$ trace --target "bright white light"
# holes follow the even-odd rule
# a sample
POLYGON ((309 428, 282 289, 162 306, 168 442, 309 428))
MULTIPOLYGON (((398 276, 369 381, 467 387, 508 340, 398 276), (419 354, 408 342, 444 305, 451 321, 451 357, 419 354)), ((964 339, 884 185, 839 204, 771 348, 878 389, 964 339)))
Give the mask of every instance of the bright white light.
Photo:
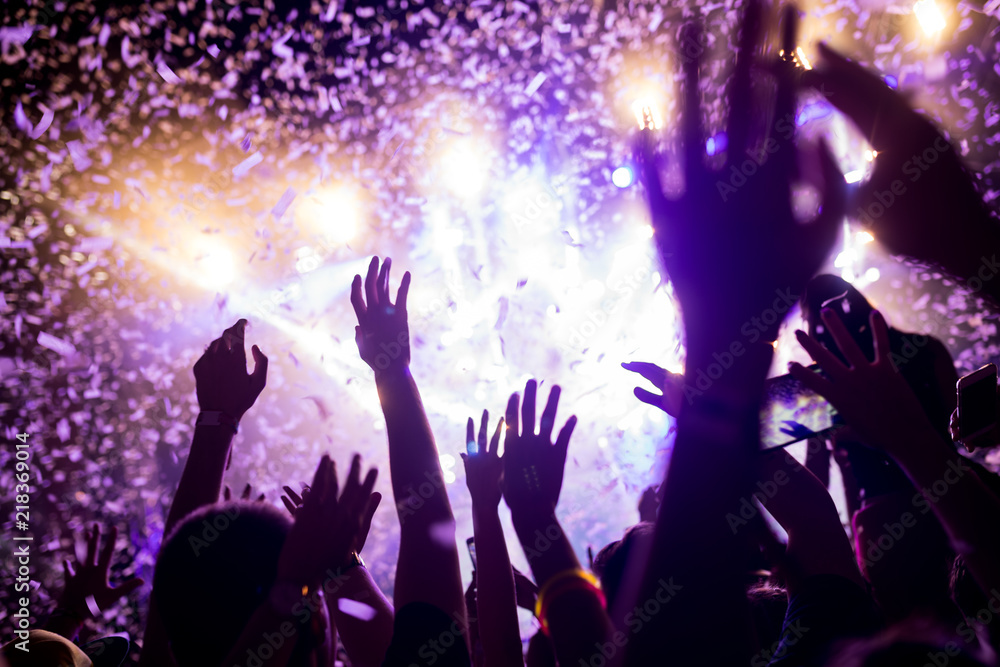
POLYGON ((614 170, 612 177, 613 184, 619 188, 623 189, 629 187, 633 182, 633 173, 631 169, 625 165, 614 170))
POLYGON ((845 181, 848 183, 855 183, 861 181, 865 174, 865 172, 862 168, 857 170, 853 170, 844 174, 845 181))
POLYGON ((640 129, 661 129, 663 126, 663 120, 657 104, 651 98, 643 97, 634 101, 631 107, 635 116, 640 129))
POLYGON ((859 231, 856 235, 857 241, 863 244, 871 243, 875 240, 872 234, 866 231, 859 231))
POLYGON ((880 277, 880 272, 878 268, 872 267, 866 271, 865 276, 866 279, 869 283, 877 281, 880 277))
POLYGON ((362 220, 361 207, 355 195, 345 187, 323 189, 307 196, 297 205, 296 216, 331 242, 341 244, 350 241, 357 233, 362 220))
POLYGON ((216 238, 204 237, 198 241, 195 259, 197 281, 206 289, 220 291, 233 282, 236 276, 236 265, 234 256, 224 242, 216 238))
POLYGON ((797 47, 796 52, 797 58, 805 70, 811 70, 812 66, 801 47, 797 47))
POLYGON ((946 21, 934 0, 918 0, 914 6, 914 12, 924 32, 927 36, 933 36, 942 31, 946 25, 946 21))
POLYGON ((481 193, 486 183, 488 166, 482 154, 477 154, 470 145, 464 143, 454 146, 443 155, 441 165, 443 182, 453 193, 466 197, 473 197, 481 193))
POLYGON ((864 154, 867 162, 872 162, 878 156, 878 152, 874 150, 866 150, 864 154))

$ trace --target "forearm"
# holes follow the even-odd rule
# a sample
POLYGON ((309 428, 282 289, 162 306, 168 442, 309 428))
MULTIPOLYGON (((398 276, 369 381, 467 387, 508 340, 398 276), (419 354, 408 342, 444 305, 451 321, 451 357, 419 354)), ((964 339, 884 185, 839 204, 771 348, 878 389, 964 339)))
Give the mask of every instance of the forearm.
POLYGON ((437 450, 415 381, 407 368, 386 370, 375 377, 387 428, 391 480, 397 511, 400 515, 402 532, 424 531, 428 525, 454 520, 444 483, 437 450))
POLYGON ((352 664, 357 667, 376 666, 381 665, 392 637, 394 612, 391 604, 378 587, 368 570, 362 566, 356 566, 337 576, 337 583, 326 597, 331 618, 339 629, 341 640, 352 664), (371 609, 359 616, 352 601, 371 609), (372 614, 371 618, 363 618, 372 614))
POLYGON ((477 581, 477 608, 479 612, 478 623, 487 667, 517 665, 524 665, 519 632, 514 578, 497 508, 479 507, 473 502, 473 523, 478 562, 476 575, 477 581))
MULTIPOLYGON (((559 665, 589 664, 600 646, 609 641, 613 631, 610 620, 598 597, 589 591, 572 590, 549 601, 546 614, 550 636, 559 665)), ((541 590, 556 575, 567 570, 579 569, 580 565, 569 541, 554 514, 541 512, 526 516, 514 516, 514 526, 527 557, 537 584, 541 590)))
POLYGON ((235 434, 229 426, 196 426, 189 455, 170 509, 164 530, 165 537, 179 521, 192 512, 202 507, 217 502, 220 494, 226 465, 235 434))
POLYGON ((914 505, 930 506, 941 521, 957 553, 964 556, 970 571, 983 589, 987 591, 1000 586, 1000 541, 991 527, 1000 521, 1000 501, 964 462, 963 458, 944 443, 928 426, 919 433, 912 433, 895 458, 919 490, 914 497, 914 505))
POLYGON ((176 667, 176 663, 172 657, 165 629, 160 618, 155 602, 155 593, 151 593, 145 628, 142 640, 139 662, 139 667, 176 667))

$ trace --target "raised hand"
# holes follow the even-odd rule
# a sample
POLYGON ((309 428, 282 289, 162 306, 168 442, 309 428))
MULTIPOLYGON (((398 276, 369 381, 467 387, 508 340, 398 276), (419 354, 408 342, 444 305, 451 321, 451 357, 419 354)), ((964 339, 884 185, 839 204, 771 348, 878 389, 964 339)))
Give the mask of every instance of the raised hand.
POLYGON ((335 465, 328 455, 324 455, 317 469, 309 493, 294 514, 294 523, 279 556, 277 581, 312 586, 320 580, 326 569, 339 566, 346 560, 358 540, 377 475, 377 469, 371 468, 362 483, 360 475, 361 457, 355 454, 343 490, 339 491, 335 465))
POLYGON ((124 581, 118 586, 111 586, 109 582, 109 571, 118 533, 117 528, 112 527, 106 536, 103 549, 99 549, 102 533, 99 525, 95 522, 86 536, 86 550, 84 559, 73 565, 68 559, 63 562, 65 585, 58 607, 67 611, 81 619, 90 617, 90 607, 86 599, 91 597, 100 610, 107 610, 119 599, 126 596, 142 586, 145 582, 140 578, 132 577, 124 581))
POLYGON ((212 342, 194 366, 198 402, 202 411, 220 411, 237 421, 254 403, 265 387, 268 362, 267 358, 255 344, 252 348, 252 354, 255 362, 253 372, 248 374, 244 343, 247 320, 241 318, 234 326, 226 330, 220 338, 212 342))
POLYGON ((640 387, 634 388, 634 394, 640 401, 657 408, 676 418, 679 414, 683 395, 683 389, 684 375, 671 372, 655 364, 648 362, 625 362, 621 364, 624 369, 637 373, 652 384, 662 393, 656 394, 640 387))
POLYGON ((801 331, 796 332, 797 339, 825 373, 826 379, 796 363, 789 365, 790 373, 806 387, 825 397, 846 420, 848 424, 866 444, 882 448, 891 455, 898 452, 898 447, 905 447, 909 436, 916 430, 933 429, 914 393, 890 360, 891 353, 887 325, 880 312, 872 311, 869 320, 874 337, 875 353, 874 361, 869 361, 834 310, 828 308, 821 311, 821 318, 846 360, 846 365, 814 338, 801 331))
POLYGON ((373 370, 377 376, 392 369, 406 368, 409 364, 410 354, 406 304, 410 281, 409 271, 404 274, 397 292, 395 305, 390 301, 389 280, 391 259, 387 258, 379 271, 379 259, 376 255, 371 261, 364 283, 364 296, 362 292, 362 280, 360 275, 356 275, 352 284, 351 301, 360 324, 356 328, 356 340, 361 357, 373 370))
POLYGON ((469 418, 467 426, 467 453, 460 454, 465 467, 467 484, 475 507, 494 509, 498 506, 502 494, 503 462, 499 454, 499 442, 504 420, 500 419, 487 447, 488 411, 484 410, 478 436, 478 445, 475 436, 473 419, 469 418))
MULTIPOLYGON (((247 482, 240 496, 240 500, 250 500, 252 495, 252 486, 247 482)), ((232 498, 232 493, 229 485, 224 485, 223 495, 224 501, 230 501, 232 498)), ((256 499, 257 502, 262 502, 266 501, 265 494, 261 493, 256 499)))
MULTIPOLYGON (((372 492, 366 505, 363 516, 361 526, 352 550, 360 554, 366 542, 374 515, 382 499, 382 494, 378 492, 372 492)), ((285 495, 280 496, 282 501, 288 511, 294 518, 298 509, 302 506, 311 489, 309 485, 302 484, 303 489, 301 496, 288 486, 284 486, 285 495)))
POLYGON ((552 436, 561 388, 553 385, 542 414, 538 432, 535 432, 535 409, 537 386, 536 380, 529 380, 526 385, 520 421, 518 414, 519 398, 516 393, 511 395, 506 410, 507 433, 504 443, 504 470, 503 495, 513 515, 534 512, 551 512, 555 509, 561 489, 569 441, 577 421, 576 416, 571 416, 559 432, 556 442, 552 444, 552 436))
MULTIPOLYGON (((744 325, 787 295, 797 299, 798 291, 820 266, 836 236, 845 207, 845 181, 827 147, 819 149, 819 174, 804 174, 819 183, 824 196, 816 219, 804 225, 796 221, 791 204, 791 186, 796 174, 794 63, 786 59, 772 69, 778 80, 773 123, 760 138, 752 136, 752 122, 759 119, 751 92, 751 64, 760 33, 761 11, 759 0, 751 0, 746 9, 735 68, 729 91, 728 147, 724 166, 718 172, 705 165, 705 138, 700 109, 699 58, 685 59, 681 126, 685 191, 679 199, 668 199, 663 190, 649 130, 644 130, 640 154, 657 244, 682 308, 688 342, 707 340, 707 350, 725 351, 744 325)), ((797 18, 794 9, 784 14, 784 52, 794 53, 797 18)), ((762 341, 775 340, 782 318, 778 317, 762 331, 762 341)), ((686 37, 697 43, 702 28, 695 23, 685 27, 686 37)))
POLYGON ((660 489, 659 485, 651 485, 645 489, 641 495, 637 508, 640 517, 640 521, 655 523, 660 504, 660 489))
POLYGON ((859 188, 849 205, 848 214, 857 219, 891 252, 934 263, 965 277, 972 277, 983 252, 998 245, 982 243, 984 229, 997 230, 958 154, 934 125, 912 109, 901 95, 888 87, 880 77, 844 57, 824 44, 820 44, 817 67, 803 74, 803 83, 816 88, 853 121, 878 153, 870 180, 859 188))

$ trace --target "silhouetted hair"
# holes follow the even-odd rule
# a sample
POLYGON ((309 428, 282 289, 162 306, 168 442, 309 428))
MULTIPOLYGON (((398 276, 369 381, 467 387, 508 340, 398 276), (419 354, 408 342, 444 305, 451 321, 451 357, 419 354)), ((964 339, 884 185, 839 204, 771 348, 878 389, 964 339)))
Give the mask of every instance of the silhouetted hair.
POLYGON ((610 543, 601 549, 594 558, 593 571, 598 577, 610 608, 618 593, 623 579, 628 561, 633 552, 638 540, 652 540, 654 524, 647 522, 641 522, 626 529, 621 540, 610 543))
POLYGON ((237 641, 256 609, 268 599, 269 591, 275 580, 279 555, 291 525, 290 517, 275 508, 260 502, 234 501, 201 508, 184 519, 166 539, 156 564, 154 579, 155 599, 175 657, 179 665, 220 664, 237 641))

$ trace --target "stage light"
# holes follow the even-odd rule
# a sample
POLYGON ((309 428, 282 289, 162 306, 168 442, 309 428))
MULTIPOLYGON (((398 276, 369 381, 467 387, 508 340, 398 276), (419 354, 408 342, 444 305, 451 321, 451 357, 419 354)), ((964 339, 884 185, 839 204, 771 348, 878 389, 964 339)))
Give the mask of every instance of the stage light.
POLYGON ((801 47, 797 47, 796 52, 796 56, 798 61, 802 66, 805 70, 811 70, 812 66, 801 47))
POLYGON ((661 129, 663 126, 663 120, 657 104, 650 97, 643 97, 634 101, 631 107, 640 129, 661 129))
POLYGON ((356 196, 347 187, 333 187, 320 190, 307 195, 296 207, 296 217, 299 222, 311 228, 332 243, 341 244, 349 242, 358 232, 362 219, 361 208, 356 196))
POLYGON ((946 20, 934 0, 918 0, 914 6, 914 12, 926 36, 932 37, 941 32, 946 27, 946 20))
POLYGON ((866 279, 869 283, 877 281, 880 277, 880 273, 879 269, 875 267, 871 267, 866 271, 865 276, 866 279))
POLYGON ((634 181, 634 175, 632 169, 627 166, 621 166, 614 170, 612 177, 613 184, 619 188, 623 189, 629 187, 634 181))
POLYGON ((867 244, 873 242, 874 238, 872 234, 866 231, 859 231, 856 235, 857 241, 863 244, 867 244))
POLYGON ((874 150, 866 150, 864 154, 866 162, 872 162, 878 156, 878 152, 874 150))
POLYGON ((898 86, 898 80, 896 76, 890 75, 885 75, 884 80, 888 87, 895 90, 898 86))
POLYGON ((865 174, 865 170, 861 169, 857 169, 848 172, 844 174, 845 181, 850 184, 860 182, 863 178, 865 174))
POLYGON ((443 183, 454 193, 466 197, 474 197, 481 193, 487 181, 488 166, 482 153, 477 153, 468 143, 462 143, 451 147, 443 156, 441 166, 443 183))
POLYGON ((203 237, 197 242, 195 259, 197 282, 206 289, 220 291, 233 282, 236 276, 236 266, 233 254, 223 241, 212 237, 203 237))
POLYGON ((728 144, 728 140, 727 135, 723 132, 722 132, 706 140, 706 155, 713 156, 725 150, 728 144))

